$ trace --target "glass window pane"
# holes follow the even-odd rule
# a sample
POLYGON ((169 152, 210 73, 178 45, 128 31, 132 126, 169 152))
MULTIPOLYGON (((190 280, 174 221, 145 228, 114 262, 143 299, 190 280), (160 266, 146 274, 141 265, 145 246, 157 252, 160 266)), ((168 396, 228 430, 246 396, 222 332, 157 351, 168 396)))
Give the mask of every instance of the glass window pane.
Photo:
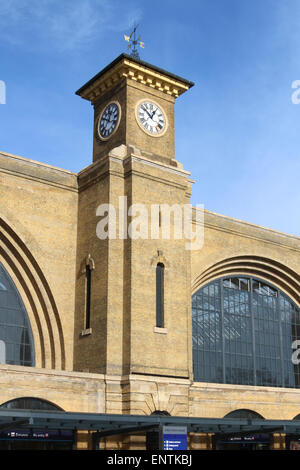
POLYGON ((206 381, 242 384, 278 387, 300 387, 300 364, 293 362, 292 357, 293 350, 292 345, 300 339, 300 311, 296 304, 278 289, 260 280, 242 276, 217 280, 201 288, 193 297, 193 342, 194 376, 196 381, 206 381))
POLYGON ((231 288, 238 289, 239 289, 239 279, 237 278, 231 278, 231 288))
MULTIPOLYGON (((0 264, 0 341, 2 345, 2 349, 5 350, 5 363, 10 364, 32 366, 34 361, 32 334, 26 311, 20 296, 13 282, 4 267, 0 264)), ((2 358, 3 361, 3 353, 2 358)))
POLYGON ((222 382, 221 354, 222 346, 222 336, 221 325, 220 302, 221 302, 220 293, 219 280, 198 291, 198 295, 193 296, 193 311, 192 315, 193 339, 194 375, 197 381, 218 382, 222 382))
POLYGON ((249 281, 248 279, 240 278, 240 288, 241 290, 245 290, 248 291, 249 289, 249 281))

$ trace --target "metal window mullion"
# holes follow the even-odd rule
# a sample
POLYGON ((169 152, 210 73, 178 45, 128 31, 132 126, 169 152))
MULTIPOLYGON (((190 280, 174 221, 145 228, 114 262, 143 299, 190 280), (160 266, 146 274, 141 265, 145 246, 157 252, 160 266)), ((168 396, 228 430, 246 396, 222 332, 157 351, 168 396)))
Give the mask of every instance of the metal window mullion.
POLYGON ((220 282, 220 297, 221 323, 221 327, 222 347, 222 361, 223 379, 223 383, 226 383, 226 378, 225 359, 225 340, 224 323, 224 319, 223 292, 223 280, 221 277, 220 282))
POLYGON ((256 357, 255 336, 255 324, 253 308, 253 292, 252 288, 253 284, 252 280, 254 279, 250 278, 250 314, 251 318, 252 336, 252 345, 253 365, 253 381, 254 387, 257 383, 256 362, 256 357))

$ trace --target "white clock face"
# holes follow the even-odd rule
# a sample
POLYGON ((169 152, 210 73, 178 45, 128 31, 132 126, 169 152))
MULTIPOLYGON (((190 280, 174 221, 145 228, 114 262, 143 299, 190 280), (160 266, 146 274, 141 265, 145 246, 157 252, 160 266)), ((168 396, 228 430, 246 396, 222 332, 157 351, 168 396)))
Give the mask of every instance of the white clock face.
POLYGON ((112 134, 116 131, 120 120, 120 108, 117 102, 110 102, 105 108, 100 117, 99 122, 98 129, 99 135, 102 140, 106 140, 110 138, 112 134))
POLYGON ((149 134, 157 137, 161 135, 165 132, 166 128, 166 118, 164 113, 158 105, 153 102, 149 101, 143 101, 138 104, 137 111, 137 119, 139 124, 145 132, 149 133, 149 134))

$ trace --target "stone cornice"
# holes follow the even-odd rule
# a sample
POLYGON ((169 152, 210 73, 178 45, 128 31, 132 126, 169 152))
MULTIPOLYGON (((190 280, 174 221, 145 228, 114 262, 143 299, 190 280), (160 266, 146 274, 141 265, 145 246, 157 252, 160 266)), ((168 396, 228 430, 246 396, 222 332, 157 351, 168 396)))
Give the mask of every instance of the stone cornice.
MULTIPOLYGON (((292 250, 300 251, 300 237, 288 234, 269 228, 261 226, 248 222, 212 212, 204 209, 204 227, 242 237, 256 240, 262 242, 272 244, 292 250)), ((194 206, 193 211, 193 223, 196 223, 196 211, 202 209, 196 209, 194 206)))
POLYGON ((23 178, 68 190, 76 192, 78 191, 77 178, 77 174, 73 172, 55 167, 50 165, 22 157, 6 153, 1 151, 0 154, 0 173, 8 174, 14 176, 23 178))
POLYGON ((89 101, 93 102, 98 99, 122 80, 126 79, 143 84, 149 87, 160 91, 174 98, 176 98, 193 86, 194 84, 173 74, 141 61, 135 59, 123 53, 121 56, 77 91, 76 94, 89 101))

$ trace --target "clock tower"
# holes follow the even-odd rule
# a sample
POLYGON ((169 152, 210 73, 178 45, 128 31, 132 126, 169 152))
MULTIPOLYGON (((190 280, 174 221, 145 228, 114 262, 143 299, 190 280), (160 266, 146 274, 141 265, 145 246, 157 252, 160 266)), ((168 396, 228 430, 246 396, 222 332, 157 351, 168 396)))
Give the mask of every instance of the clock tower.
POLYGON ((91 102, 94 108, 93 155, 93 160, 95 161, 107 155, 110 150, 121 145, 125 145, 143 150, 151 159, 174 163, 174 105, 175 99, 191 87, 193 83, 126 54, 122 54, 83 86, 76 93, 83 98, 91 102))
MULTIPOLYGON (((183 165, 175 160, 174 141, 174 105, 176 98, 193 86, 192 82, 126 54, 122 54, 75 93, 91 103, 94 109, 93 142, 93 163, 79 173, 79 192, 77 249, 78 253, 74 360, 77 370, 81 370, 128 378, 134 376, 172 377, 189 380, 192 375, 190 272, 190 253, 187 249, 184 237, 173 236, 175 224, 174 210, 179 210, 183 215, 183 207, 189 203, 192 183, 189 172, 183 169, 183 165), (116 217, 116 230, 99 237, 96 224, 106 219, 104 208, 109 208, 110 216, 116 217), (166 237, 162 229, 164 218, 161 209, 164 205, 170 212, 170 238, 166 237), (138 211, 149 217, 140 232, 133 236, 130 227, 138 225, 138 211)), ((124 406, 131 408, 131 399, 127 395, 124 406)))

